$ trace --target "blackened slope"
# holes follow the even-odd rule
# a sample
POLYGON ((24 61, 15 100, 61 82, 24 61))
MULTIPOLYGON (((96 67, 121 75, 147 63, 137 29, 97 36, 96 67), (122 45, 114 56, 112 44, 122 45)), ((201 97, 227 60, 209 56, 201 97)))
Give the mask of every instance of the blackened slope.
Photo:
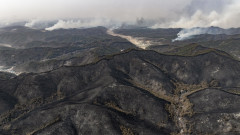
POLYGON ((223 55, 228 57, 233 58, 232 56, 225 52, 217 49, 204 47, 199 44, 195 43, 194 43, 187 45, 178 47, 169 51, 163 52, 166 54, 172 55, 187 56, 196 56, 202 54, 208 53, 210 52, 214 52, 218 54, 223 55))
POLYGON ((240 101, 239 95, 225 92, 224 90, 216 89, 207 89, 202 91, 201 91, 194 94, 190 96, 190 99, 192 99, 195 105, 194 110, 195 108, 196 113, 210 113, 219 112, 217 113, 224 112, 240 112, 240 109, 238 105, 239 105, 240 101))
POLYGON ((104 37, 108 36, 109 37, 106 33, 106 28, 102 27, 98 27, 85 29, 71 29, 65 30, 67 29, 61 29, 52 31, 48 31, 33 29, 25 27, 20 26, 18 27, 10 27, 2 28, 4 31, 0 33, 0 37, 1 43, 4 43, 12 45, 18 47, 37 47, 34 45, 41 46, 46 46, 50 47, 46 44, 51 43, 56 43, 54 45, 58 47, 63 43, 68 43, 63 45, 68 45, 71 43, 82 42, 99 37, 104 37))
POLYGON ((193 126, 193 133, 196 134, 204 134, 208 133, 213 134, 237 134, 240 132, 239 128, 240 124, 239 122, 240 118, 239 116, 240 112, 239 104, 240 106, 240 96, 239 94, 229 93, 223 90, 219 89, 208 89, 195 93, 189 97, 191 101, 194 105, 194 111, 196 114, 191 120, 191 122, 193 126))
POLYGON ((13 96, 9 95, 9 94, 2 91, 0 91, 0 114, 1 114, 7 111, 8 110, 12 109, 17 102, 17 99, 13 96))
MULTIPOLYGON (((164 109, 164 105, 166 101, 159 99, 148 93, 147 95, 144 90, 140 90, 128 85, 119 79, 126 80, 125 76, 117 76, 120 78, 115 78, 113 74, 118 71, 114 67, 108 68, 108 66, 112 64, 107 60, 102 60, 96 64, 80 67, 67 67, 46 73, 29 75, 25 77, 14 93, 18 97, 19 102, 26 103, 32 99, 39 97, 51 96, 51 93, 61 92, 67 98, 59 103, 52 105, 50 104, 39 110, 34 109, 32 113, 27 114, 26 117, 19 119, 13 123, 13 129, 17 129, 15 133, 22 134, 35 132, 38 133, 44 133, 49 132, 53 134, 57 132, 63 133, 72 131, 72 129, 65 126, 63 131, 58 131, 63 125, 73 125, 77 128, 79 133, 88 134, 120 134, 125 128, 131 130, 131 132, 150 134, 169 134, 173 129, 169 128, 173 126, 171 120, 169 120, 167 112, 164 109), (29 124, 33 126, 23 128, 22 124, 27 125, 29 124), (61 115, 61 121, 58 121, 58 115, 61 115), (47 118, 41 114, 47 114, 47 118), (55 126, 49 126, 51 122, 55 126), (150 107, 146 102, 152 104, 150 107), (38 124, 34 123, 38 120, 38 124), (79 127, 79 123, 83 127, 79 127), (154 111, 147 111, 149 110, 156 110, 154 111), (106 126, 109 128, 104 128, 106 126)), ((129 71, 133 70, 137 67, 131 67, 129 71)), ((125 67, 124 62, 119 66, 125 67)))
POLYGON ((16 75, 11 73, 3 72, 0 71, 0 81, 7 80, 8 80, 15 77, 16 75))
POLYGON ((240 76, 239 78, 240 73, 239 69, 240 65, 240 62, 220 54, 213 52, 211 52, 195 56, 190 57, 182 56, 178 56, 160 55, 159 53, 152 51, 133 51, 129 53, 135 54, 134 53, 141 59, 149 62, 155 65, 160 69, 165 72, 174 79, 190 84, 197 84, 203 81, 209 82, 213 80, 217 80, 219 82, 219 86, 224 87, 235 87, 240 86, 239 82, 240 76))
MULTIPOLYGON (((170 110, 167 110, 166 104, 175 103, 176 93, 184 91, 175 91, 177 86, 173 83, 179 83, 183 82, 187 85, 194 84, 199 84, 204 81, 211 87, 239 87, 239 72, 240 66, 239 62, 223 55, 213 52, 191 57, 173 56, 163 55, 153 51, 132 50, 116 55, 108 56, 97 62, 88 65, 63 67, 52 71, 38 74, 24 74, 0 84, 0 90, 6 92, 17 100, 21 104, 20 107, 12 109, 9 115, 3 117, 12 119, 4 122, 1 128, 8 133, 13 132, 17 134, 46 134, 47 132, 53 134, 73 134, 76 132, 79 134, 120 134, 124 132, 150 134, 169 134, 180 130, 169 116, 170 110), (21 125, 31 125, 26 128, 21 125), (6 125, 11 123, 11 127, 6 125)), ((230 104, 233 100, 229 100, 230 104)), ((190 121, 193 118, 189 117, 190 121)))
POLYGON ((239 59, 240 57, 239 47, 240 41, 240 36, 239 34, 233 35, 225 35, 223 34, 219 35, 215 35, 204 34, 200 35, 197 35, 190 39, 181 41, 173 42, 174 45, 179 45, 177 46, 187 45, 191 43, 197 43, 202 45, 202 46, 218 49, 226 52, 239 59))
POLYGON ((0 62, 2 66, 9 68, 13 67, 13 70, 19 72, 43 72, 52 70, 60 67, 64 65, 75 65, 75 66, 87 64, 95 61, 99 56, 121 52, 123 50, 131 48, 136 48, 136 46, 125 40, 117 37, 111 36, 106 33, 107 29, 103 27, 99 27, 84 29, 62 29, 51 31, 38 30, 19 26, 20 27, 13 27, 3 28, 3 30, 0 34, 0 39, 2 44, 9 44, 13 47, 0 47, 0 62), (77 65, 76 62, 80 62, 77 65))

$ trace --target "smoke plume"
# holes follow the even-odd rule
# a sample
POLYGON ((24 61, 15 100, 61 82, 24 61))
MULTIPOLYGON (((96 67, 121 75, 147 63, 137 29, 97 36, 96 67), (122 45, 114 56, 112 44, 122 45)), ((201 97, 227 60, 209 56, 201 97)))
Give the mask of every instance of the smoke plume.
POLYGON ((119 1, 111 0, 106 0, 102 1, 96 0, 90 0, 86 1, 82 0, 67 0, 69 1, 61 0, 35 0, 34 2, 31 0, 10 0, 6 1, 0 1, 0 27, 8 26, 16 22, 23 22, 30 19, 24 26, 36 28, 47 28, 47 30, 52 30, 62 28, 68 29, 69 28, 76 28, 87 27, 104 26, 109 27, 113 26, 130 25, 145 26, 151 28, 182 28, 203 27, 216 26, 225 28, 236 27, 240 27, 240 0, 167 0, 169 1, 161 0, 123 0, 119 1), (90 18, 92 19, 85 19, 90 18))
POLYGON ((178 37, 177 38, 172 40, 173 42, 176 41, 186 40, 191 38, 195 36, 195 35, 206 34, 216 35, 220 34, 231 35, 240 34, 240 29, 238 28, 225 29, 217 27, 196 27, 192 28, 182 29, 177 35, 178 37))
POLYGON ((111 27, 116 26, 114 27, 118 26, 118 23, 108 19, 80 19, 74 20, 74 19, 72 20, 59 20, 57 23, 50 27, 47 27, 46 30, 50 30, 49 31, 62 28, 64 29, 79 28, 86 28, 100 26, 111 27))
POLYGON ((214 34, 212 35, 221 34, 228 34, 228 31, 217 27, 205 27, 207 28, 200 27, 196 27, 194 28, 190 28, 181 30, 177 35, 178 36, 177 38, 173 40, 173 42, 175 41, 179 41, 189 39, 196 35, 205 34, 214 34))

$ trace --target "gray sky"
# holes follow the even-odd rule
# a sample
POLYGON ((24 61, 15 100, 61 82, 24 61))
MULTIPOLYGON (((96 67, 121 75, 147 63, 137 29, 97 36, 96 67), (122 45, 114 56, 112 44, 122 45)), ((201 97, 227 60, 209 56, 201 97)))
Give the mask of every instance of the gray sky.
POLYGON ((60 20, 56 27, 67 27, 64 25, 71 25, 75 27, 87 25, 91 26, 109 23, 134 23, 136 19, 142 17, 146 20, 150 20, 154 21, 153 28, 164 27, 191 27, 211 25, 225 27, 239 27, 240 15, 240 0, 0 0, 0 23, 4 24, 5 23, 20 21, 29 21, 28 26, 38 21, 47 20, 60 20), (75 19, 80 19, 82 18, 94 18, 93 21, 83 22, 75 19))

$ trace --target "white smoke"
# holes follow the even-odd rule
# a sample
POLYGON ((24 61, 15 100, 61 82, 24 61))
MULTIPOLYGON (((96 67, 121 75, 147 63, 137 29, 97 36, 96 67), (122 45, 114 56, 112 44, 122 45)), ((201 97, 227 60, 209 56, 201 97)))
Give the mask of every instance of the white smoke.
POLYGON ((34 27, 39 20, 32 20, 28 22, 24 25, 27 27, 34 27))
MULTIPOLYGON (((181 30, 177 35, 178 37, 176 39, 172 40, 173 42, 176 41, 186 40, 191 38, 196 35, 205 34, 214 34, 212 35, 221 34, 227 34, 231 35, 232 34, 230 30, 229 32, 228 30, 217 27, 196 27, 194 28, 190 28, 181 30)), ((236 34, 235 32, 234 34, 236 34)))
MULTIPOLYGON (((230 34, 225 30, 220 31, 218 30, 212 31, 211 28, 191 28, 194 26, 200 27, 204 27, 217 26, 222 28, 239 27, 240 25, 240 17, 239 19, 240 13, 240 1, 238 0, 233 0, 230 4, 226 5, 221 12, 212 11, 208 14, 200 10, 197 10, 192 16, 188 17, 180 17, 182 18, 175 22, 171 22, 169 26, 167 27, 180 28, 178 27, 185 28, 176 35, 179 36, 175 39, 173 41, 185 40, 191 38, 195 35, 206 34, 230 34)), ((159 25, 156 25, 152 27, 155 28, 159 27, 159 25)))
MULTIPOLYGON (((240 9, 240 1, 238 0, 229 0, 231 1, 224 3, 227 5, 224 5, 220 11, 217 11, 217 7, 216 9, 208 9, 209 11, 207 12, 202 9, 198 9, 195 11, 193 11, 193 14, 181 15, 180 14, 180 18, 174 21, 170 21, 165 23, 159 22, 161 23, 157 23, 154 25, 150 27, 153 28, 160 28, 164 27, 177 28, 184 28, 201 27, 205 27, 216 26, 224 28, 236 27, 240 27, 240 9)), ((196 0, 198 1, 202 1, 207 3, 207 1, 201 0, 196 0)))
POLYGON ((96 0, 90 0, 86 1, 80 0, 67 0, 69 1, 61 0, 37 0, 35 3, 30 0, 9 0, 0 2, 0 26, 7 25, 11 22, 18 21, 32 20, 25 24, 25 26, 34 28, 40 25, 41 27, 45 26, 48 30, 52 30, 60 28, 75 28, 84 27, 107 26, 112 25, 112 23, 123 24, 133 24, 134 21, 137 25, 146 26, 153 28, 185 28, 200 27, 217 26, 225 28, 234 27, 240 27, 240 0, 171 0, 167 1, 163 0, 123 0, 119 1, 111 0, 106 0, 102 1, 96 0), (46 25, 40 20, 33 20, 37 17, 47 20, 59 20, 56 24, 46 25), (82 19, 84 18, 95 18, 93 19, 82 19), (135 20, 140 17, 137 22, 135 20))
POLYGON ((190 28, 194 26, 195 27, 205 27, 214 26, 218 26, 220 25, 216 25, 216 21, 218 21, 221 17, 221 15, 220 15, 215 11, 210 12, 209 14, 205 14, 200 10, 196 11, 191 17, 183 17, 179 20, 176 22, 171 23, 169 27, 176 28, 190 28))
POLYGON ((13 70, 15 68, 13 67, 7 68, 3 66, 0 66, 0 71, 3 72, 11 73, 17 75, 21 74, 21 72, 17 72, 13 70))
POLYGON ((0 43, 0 47, 7 47, 12 48, 12 45, 8 44, 6 44, 0 43))
POLYGON ((45 28, 53 26, 55 24, 56 24, 57 21, 55 20, 51 20, 37 19, 33 19, 31 20, 24 24, 26 25, 23 26, 27 27, 39 29, 45 29, 45 28))
POLYGON ((189 39, 193 36, 196 35, 204 34, 204 31, 200 28, 195 28, 193 29, 184 29, 180 31, 177 35, 178 37, 177 38, 172 40, 173 42, 178 41, 189 39))
POLYGON ((59 20, 57 23, 50 27, 46 28, 46 30, 51 31, 57 29, 62 29, 60 28, 64 29, 79 28, 87 28, 101 26, 109 27, 113 27, 114 24, 116 26, 121 24, 117 24, 119 23, 113 21, 113 20, 106 19, 102 18, 104 19, 81 19, 73 20, 75 19, 71 20, 59 20))

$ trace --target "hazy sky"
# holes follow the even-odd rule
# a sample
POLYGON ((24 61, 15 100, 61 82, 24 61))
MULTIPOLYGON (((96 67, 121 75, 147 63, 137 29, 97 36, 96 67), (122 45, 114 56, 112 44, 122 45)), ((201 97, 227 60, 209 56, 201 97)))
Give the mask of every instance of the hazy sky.
POLYGON ((98 25, 115 22, 122 23, 135 22, 137 18, 143 17, 146 20, 150 20, 154 22, 153 28, 162 27, 184 27, 207 26, 212 26, 210 25, 225 27, 239 27, 240 15, 240 0, 0 0, 0 23, 4 24, 4 23, 27 20, 31 23, 42 20, 60 20, 56 27, 64 27, 64 25, 69 25, 74 24, 75 27, 87 24, 91 22, 83 23, 82 21, 71 20, 71 19, 90 18, 94 18, 94 23, 92 21, 90 26, 98 25), (69 21, 65 20, 69 19, 69 21))
POLYGON ((10 19, 14 18, 18 19, 33 18, 41 17, 39 18, 63 18, 70 17, 68 18, 85 17, 110 17, 116 19, 116 18, 125 19, 139 17, 153 18, 160 17, 165 17, 166 13, 170 13, 181 10, 188 4, 189 4, 190 0, 172 0, 168 1, 164 0, 1 0, 0 5, 0 16, 4 18, 10 18, 10 19))

